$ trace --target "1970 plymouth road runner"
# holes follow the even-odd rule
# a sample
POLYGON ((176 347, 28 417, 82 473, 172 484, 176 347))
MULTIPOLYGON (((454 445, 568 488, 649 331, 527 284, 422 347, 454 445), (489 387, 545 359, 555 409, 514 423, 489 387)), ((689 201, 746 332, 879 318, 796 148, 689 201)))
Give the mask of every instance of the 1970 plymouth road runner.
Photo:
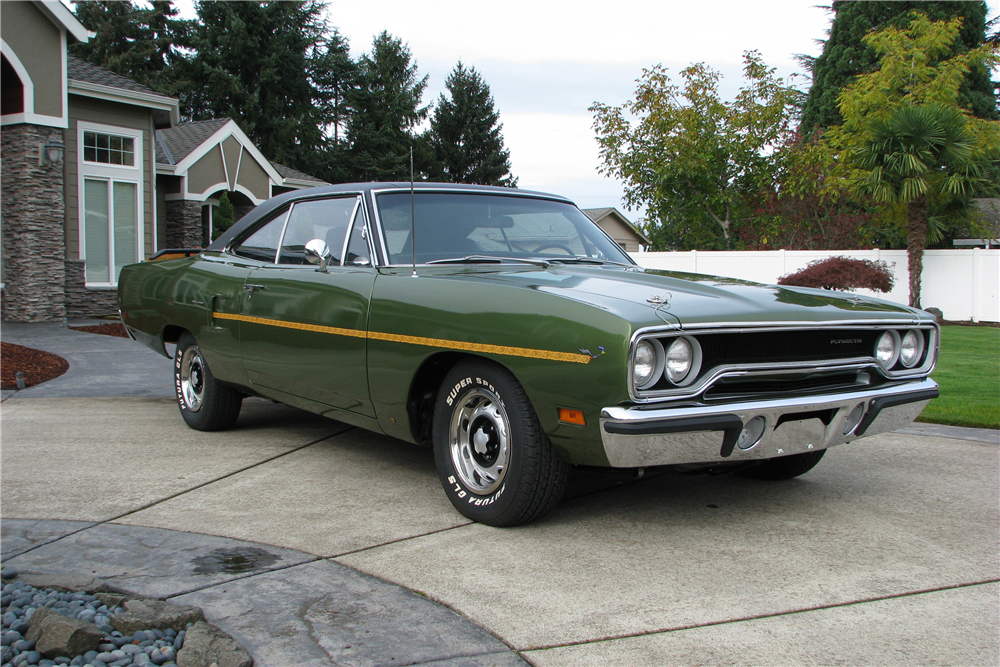
POLYGON ((434 184, 370 183, 321 187, 284 194, 263 203, 208 247, 181 258, 132 264, 121 271, 118 295, 122 319, 132 336, 167 356, 165 343, 177 343, 174 365, 177 399, 183 419, 194 429, 215 430, 233 426, 245 395, 265 397, 411 442, 432 444, 444 491, 461 514, 486 524, 506 526, 529 522, 554 508, 563 493, 568 465, 632 468, 675 465, 686 471, 731 469, 752 478, 787 479, 809 471, 831 446, 903 427, 939 392, 928 376, 935 364, 940 334, 933 317, 919 310, 855 295, 640 268, 571 202, 556 196, 510 189, 434 184))

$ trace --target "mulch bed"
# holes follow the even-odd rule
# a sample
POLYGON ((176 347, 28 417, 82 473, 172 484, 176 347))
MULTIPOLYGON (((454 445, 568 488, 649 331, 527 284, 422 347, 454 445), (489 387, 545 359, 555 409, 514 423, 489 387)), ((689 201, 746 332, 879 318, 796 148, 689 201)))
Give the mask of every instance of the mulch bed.
POLYGON ((124 326, 120 323, 108 323, 104 324, 83 326, 71 326, 69 329, 91 333, 127 338, 129 337, 124 326))
POLYGON ((11 390, 16 389, 16 374, 19 370, 24 374, 25 386, 30 387, 55 378, 65 373, 69 368, 68 362, 59 356, 46 352, 14 344, 3 342, 0 346, 0 387, 4 390, 11 390))

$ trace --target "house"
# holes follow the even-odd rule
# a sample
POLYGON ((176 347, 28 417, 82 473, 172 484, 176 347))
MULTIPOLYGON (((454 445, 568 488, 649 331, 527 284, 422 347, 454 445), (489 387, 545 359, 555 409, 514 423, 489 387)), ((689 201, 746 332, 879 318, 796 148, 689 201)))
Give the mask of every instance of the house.
POLYGON ((616 208, 595 208, 591 209, 583 209, 584 213, 599 226, 627 252, 639 252, 651 245, 651 241, 622 214, 616 208))
POLYGON ((58 321, 66 318, 107 315, 116 312, 117 275, 123 265, 147 259, 163 248, 202 247, 213 237, 213 209, 224 191, 237 208, 237 218, 276 193, 323 184, 318 179, 268 161, 231 119, 180 124, 178 101, 68 54, 68 46, 88 41, 92 35, 61 2, 0 2, 0 38, 2 46, 2 105, 0 121, 2 144, 2 203, 0 213, 2 251, 3 319, 14 321, 58 321))

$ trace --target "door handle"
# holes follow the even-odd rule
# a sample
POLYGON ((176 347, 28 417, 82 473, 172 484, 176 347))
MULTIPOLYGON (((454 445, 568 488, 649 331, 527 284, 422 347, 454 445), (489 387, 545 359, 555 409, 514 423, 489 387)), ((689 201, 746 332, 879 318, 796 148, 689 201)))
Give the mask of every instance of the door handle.
POLYGON ((254 292, 268 289, 265 285, 257 284, 244 284, 243 289, 248 292, 254 292))

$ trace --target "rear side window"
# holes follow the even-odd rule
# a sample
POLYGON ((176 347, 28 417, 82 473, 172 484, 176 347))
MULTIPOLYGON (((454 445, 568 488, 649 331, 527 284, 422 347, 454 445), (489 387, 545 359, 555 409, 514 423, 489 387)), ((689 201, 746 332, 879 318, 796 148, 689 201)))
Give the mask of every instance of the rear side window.
POLYGON ((347 198, 329 199, 298 202, 292 208, 280 247, 279 264, 308 264, 304 252, 305 246, 310 240, 317 239, 323 240, 327 245, 331 254, 330 264, 340 264, 348 231, 357 208, 359 200, 355 195, 347 198))
POLYGON ((286 210, 257 230, 233 249, 233 253, 242 257, 270 263, 275 263, 278 248, 288 211, 286 210))

